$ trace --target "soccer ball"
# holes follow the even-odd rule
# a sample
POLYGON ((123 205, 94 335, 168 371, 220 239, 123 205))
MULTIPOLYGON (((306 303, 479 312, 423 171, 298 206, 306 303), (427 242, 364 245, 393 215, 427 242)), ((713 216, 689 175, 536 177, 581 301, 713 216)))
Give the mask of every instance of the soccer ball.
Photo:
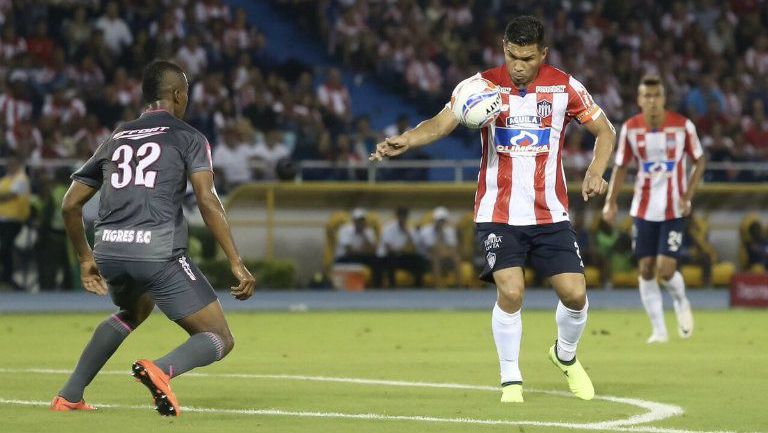
POLYGON ((475 129, 485 127, 494 121, 500 112, 502 107, 502 101, 499 87, 493 83, 481 77, 474 77, 460 82, 454 90, 451 98, 450 107, 453 113, 462 125, 475 129))

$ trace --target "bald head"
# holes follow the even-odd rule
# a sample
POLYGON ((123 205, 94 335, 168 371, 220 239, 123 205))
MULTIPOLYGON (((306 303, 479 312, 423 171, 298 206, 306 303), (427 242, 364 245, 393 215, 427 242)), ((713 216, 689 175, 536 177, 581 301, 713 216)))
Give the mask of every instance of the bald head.
POLYGON ((156 60, 145 67, 143 74, 142 83, 143 102, 147 105, 153 108, 160 108, 168 110, 174 115, 179 118, 183 117, 186 108, 188 97, 188 82, 185 74, 182 68, 173 62, 161 60, 156 60))

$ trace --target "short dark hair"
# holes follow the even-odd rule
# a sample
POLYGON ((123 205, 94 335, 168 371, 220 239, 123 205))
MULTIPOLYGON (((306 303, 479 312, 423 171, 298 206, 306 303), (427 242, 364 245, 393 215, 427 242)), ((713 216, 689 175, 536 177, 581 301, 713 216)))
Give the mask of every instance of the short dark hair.
POLYGON ((648 73, 650 74, 646 74, 641 78, 640 83, 640 85, 652 86, 663 85, 661 77, 659 76, 660 75, 648 73))
POLYGON ((162 86, 164 77, 166 72, 173 72, 183 76, 184 72, 180 66, 173 62, 165 60, 154 60, 144 68, 142 80, 142 99, 145 104, 151 103, 161 98, 159 93, 162 86))
POLYGON ((535 44, 540 48, 543 48, 545 32, 543 23, 537 17, 528 15, 514 17, 509 21, 506 27, 504 36, 505 42, 523 46, 535 44))

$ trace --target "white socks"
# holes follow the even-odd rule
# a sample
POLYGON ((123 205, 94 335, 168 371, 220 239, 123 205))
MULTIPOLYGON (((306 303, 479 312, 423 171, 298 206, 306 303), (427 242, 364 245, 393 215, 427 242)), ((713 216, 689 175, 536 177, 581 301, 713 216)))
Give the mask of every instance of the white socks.
POLYGON ((557 356, 560 361, 567 362, 574 360, 578 343, 581 336, 586 325, 589 307, 588 299, 582 310, 573 310, 566 307, 559 301, 557 306, 555 317, 558 329, 557 344, 557 356))
MULTIPOLYGON (((651 322, 654 335, 661 337, 667 337, 667 331, 664 319, 663 302, 659 285, 656 279, 646 280, 639 276, 639 290, 642 302, 651 322)), ((679 281, 682 283, 682 276, 679 281)), ((680 274, 676 272, 676 277, 680 274)))
POLYGON ((501 381, 502 384, 509 382, 522 382, 522 377, 519 368, 519 356, 522 331, 521 311, 519 310, 511 314, 504 311, 495 303, 492 314, 492 331, 500 363, 501 381))
POLYGON ((688 300, 685 294, 685 284, 682 276, 679 271, 676 271, 671 279, 667 281, 660 279, 660 283, 669 293, 673 300, 673 305, 676 313, 679 315, 681 311, 681 308, 689 308, 688 304, 688 300))

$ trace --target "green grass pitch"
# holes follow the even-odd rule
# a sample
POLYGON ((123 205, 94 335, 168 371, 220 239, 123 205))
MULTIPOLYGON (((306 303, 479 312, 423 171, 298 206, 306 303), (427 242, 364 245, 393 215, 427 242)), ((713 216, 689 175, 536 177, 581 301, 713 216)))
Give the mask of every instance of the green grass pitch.
POLYGON ((40 402, 48 402, 63 383, 94 328, 105 315, 0 315, 1 368, 0 372, 0 432, 356 432, 516 432, 537 433, 585 431, 584 424, 592 424, 591 431, 682 432, 768 432, 768 313, 736 310, 715 312, 696 311, 696 332, 690 341, 676 339, 673 314, 666 317, 672 339, 667 345, 648 346, 644 342, 649 329, 645 315, 638 311, 592 311, 578 355, 591 375, 598 395, 629 398, 679 407, 684 413, 647 423, 636 422, 648 410, 629 404, 601 399, 585 402, 566 395, 533 391, 567 391, 565 380, 545 356, 556 334, 553 312, 529 311, 523 314, 524 328, 521 364, 525 380, 525 404, 500 405, 498 390, 481 388, 498 385, 498 367, 490 329, 490 312, 329 312, 229 314, 228 318, 237 342, 233 353, 223 361, 173 380, 173 387, 182 405, 210 412, 183 411, 179 419, 160 418, 149 406, 149 393, 129 376, 130 363, 137 358, 157 358, 186 339, 181 329, 156 313, 128 339, 85 393, 88 403, 113 405, 92 413, 51 413, 40 402), (468 388, 438 388, 403 384, 318 381, 317 376, 327 377, 476 385, 468 388), (508 424, 482 424, 486 420, 502 421, 508 424))

